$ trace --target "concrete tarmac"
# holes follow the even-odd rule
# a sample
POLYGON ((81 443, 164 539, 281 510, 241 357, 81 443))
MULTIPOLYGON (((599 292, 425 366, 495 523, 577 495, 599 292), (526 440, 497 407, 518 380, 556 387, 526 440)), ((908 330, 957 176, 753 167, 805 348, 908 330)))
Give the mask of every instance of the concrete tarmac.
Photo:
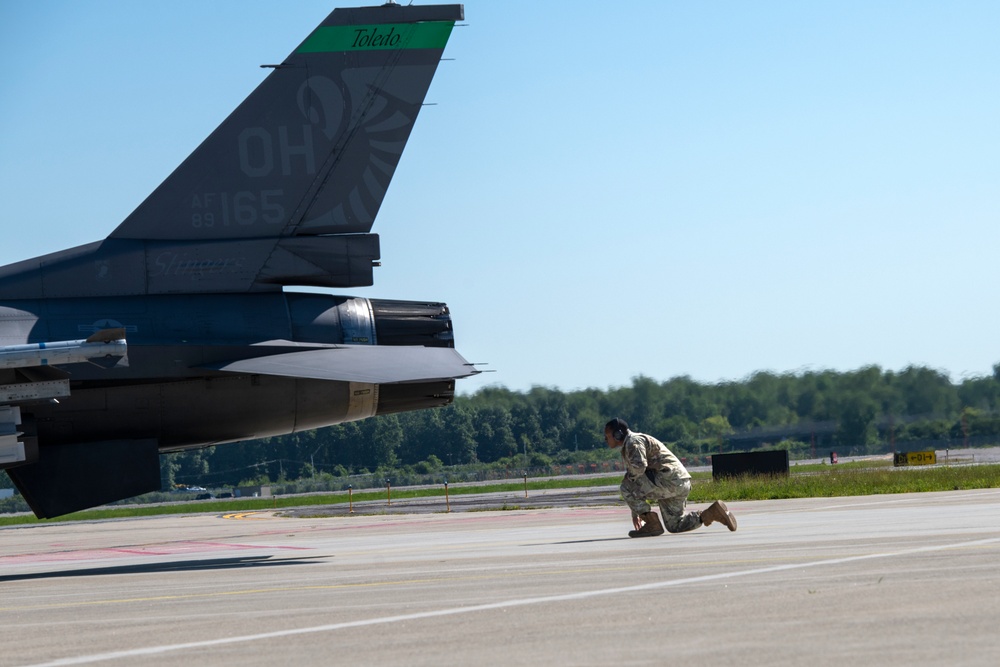
POLYGON ((740 522, 735 534, 716 524, 686 534, 629 540, 629 513, 623 505, 466 512, 363 515, 303 519, 269 512, 51 524, 0 529, 0 666, 53 665, 429 665, 797 665, 997 665, 1000 656, 1000 489, 903 495, 729 503, 740 522))

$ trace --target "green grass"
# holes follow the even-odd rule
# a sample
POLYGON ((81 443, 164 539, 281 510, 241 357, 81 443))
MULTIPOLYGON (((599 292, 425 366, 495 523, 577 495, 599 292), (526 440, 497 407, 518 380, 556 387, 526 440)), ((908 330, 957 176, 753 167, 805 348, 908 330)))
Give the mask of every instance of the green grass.
POLYGON ((963 466, 959 467, 895 468, 885 466, 873 468, 843 468, 839 467, 815 473, 793 474, 787 477, 757 476, 715 481, 708 479, 694 484, 690 498, 691 502, 708 502, 717 498, 729 500, 749 500, 849 496, 960 490, 1000 487, 1000 465, 963 466))
MULTIPOLYGON (((789 476, 756 476, 714 481, 709 473, 694 473, 690 501, 696 503, 709 502, 718 498, 729 500, 755 500, 847 496, 956 490, 1000 487, 1000 465, 954 466, 931 466, 916 468, 893 468, 880 461, 873 465, 795 466, 789 476)), ((273 509, 348 503, 348 493, 340 493, 237 499, 222 501, 198 501, 160 505, 127 505, 82 511, 54 519, 41 521, 30 515, 0 516, 0 526, 21 525, 63 521, 127 518, 169 514, 212 513, 225 514, 273 509)), ((620 474, 589 478, 560 478, 527 482, 528 491, 537 490, 618 485, 620 474)), ((524 491, 524 481, 470 486, 449 486, 451 496, 485 493, 524 491)), ((444 486, 428 488, 396 488, 391 491, 392 500, 444 496, 444 486)), ((353 493, 353 502, 360 502, 386 499, 386 491, 379 490, 353 493)))
MULTIPOLYGON (((92 509, 73 513, 52 519, 40 520, 31 515, 18 515, 0 516, 0 526, 44 523, 64 521, 97 520, 175 514, 206 513, 232 514, 252 511, 321 505, 347 504, 350 500, 347 492, 333 493, 208 501, 195 501, 157 505, 125 505, 92 509)), ((561 478, 546 480, 528 481, 527 488, 533 490, 603 486, 619 483, 620 475, 600 478, 561 478)), ((485 493, 524 491, 524 481, 471 486, 449 486, 448 492, 452 496, 485 493)), ((391 495, 392 500, 445 496, 443 486, 430 488, 392 488, 391 495)), ((386 490, 353 492, 352 498, 354 502, 360 502, 386 499, 386 490)))

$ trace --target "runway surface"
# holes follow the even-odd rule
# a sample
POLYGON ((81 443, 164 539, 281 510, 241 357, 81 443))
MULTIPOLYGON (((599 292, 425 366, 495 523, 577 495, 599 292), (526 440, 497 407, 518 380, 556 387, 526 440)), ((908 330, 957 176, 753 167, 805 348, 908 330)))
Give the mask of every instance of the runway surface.
POLYGON ((1000 489, 848 498, 729 503, 741 522, 735 534, 716 524, 688 534, 628 540, 629 516, 625 506, 313 518, 282 517, 268 512, 232 516, 206 515, 0 528, 0 666, 47 665, 539 665, 1000 665, 1000 489))

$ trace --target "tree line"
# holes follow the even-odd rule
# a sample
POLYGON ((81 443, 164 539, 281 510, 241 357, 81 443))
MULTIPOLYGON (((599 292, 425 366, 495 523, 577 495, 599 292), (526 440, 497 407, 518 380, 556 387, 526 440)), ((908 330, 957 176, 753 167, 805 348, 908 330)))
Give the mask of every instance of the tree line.
POLYGON ((639 375, 626 387, 569 391, 540 387, 522 393, 501 387, 485 387, 445 408, 383 416, 307 432, 174 455, 169 463, 171 479, 199 479, 216 485, 230 485, 252 479, 276 481, 320 474, 342 475, 407 468, 423 473, 444 466, 475 464, 514 467, 535 467, 604 460, 617 456, 604 444, 602 427, 612 417, 622 417, 635 429, 655 435, 692 463, 706 463, 712 453, 774 448, 788 448, 792 457, 825 456, 830 451, 858 455, 930 447, 992 444, 1000 441, 1000 367, 996 365, 991 376, 968 378, 954 384, 944 372, 915 365, 896 372, 871 365, 851 372, 819 371, 779 374, 762 371, 740 381, 700 383, 684 375, 661 382, 639 375))
MULTIPOLYGON (((618 456, 603 443, 602 427, 612 417, 624 418, 634 429, 653 434, 692 464, 705 464, 712 453, 787 448, 792 458, 828 455, 829 451, 853 455, 1000 442, 1000 363, 991 375, 952 382, 944 372, 915 365, 896 372, 873 365, 849 372, 817 371, 781 374, 759 372, 743 380, 709 384, 683 376, 660 382, 641 375, 625 387, 568 391, 537 386, 523 393, 500 387, 486 387, 443 408, 383 416, 300 433, 179 453, 163 457, 164 488, 179 484, 221 487, 322 476, 341 476, 382 471, 432 472, 445 466, 476 465, 498 468, 540 468, 560 464, 606 461, 618 456)), ((11 485, 3 474, 0 488, 11 485)))

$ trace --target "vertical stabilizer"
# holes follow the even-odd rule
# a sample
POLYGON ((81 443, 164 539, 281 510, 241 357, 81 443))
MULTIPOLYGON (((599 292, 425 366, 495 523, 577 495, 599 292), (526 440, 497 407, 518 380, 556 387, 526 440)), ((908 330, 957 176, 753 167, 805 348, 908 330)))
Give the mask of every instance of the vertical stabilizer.
POLYGON ((456 20, 464 18, 462 5, 390 6, 334 10, 181 165, 111 234, 111 238, 154 240, 232 239, 324 234, 364 233, 369 232, 456 20))

